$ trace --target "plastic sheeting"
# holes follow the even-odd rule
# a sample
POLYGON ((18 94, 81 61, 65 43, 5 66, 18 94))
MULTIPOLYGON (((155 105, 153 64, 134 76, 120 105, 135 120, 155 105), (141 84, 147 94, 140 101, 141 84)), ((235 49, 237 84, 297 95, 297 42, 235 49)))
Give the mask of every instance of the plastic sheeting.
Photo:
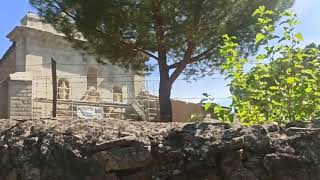
POLYGON ((101 107, 85 106, 77 106, 77 111, 76 113, 78 117, 82 119, 89 120, 99 119, 103 118, 103 108, 101 107))

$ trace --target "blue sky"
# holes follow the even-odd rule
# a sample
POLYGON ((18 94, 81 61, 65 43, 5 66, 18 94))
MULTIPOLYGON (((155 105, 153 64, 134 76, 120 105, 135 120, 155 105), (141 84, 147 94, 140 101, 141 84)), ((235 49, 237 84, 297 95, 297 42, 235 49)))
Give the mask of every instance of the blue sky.
MULTIPOLYGON (((172 92, 172 97, 188 101, 199 102, 201 97, 204 92, 208 93, 217 98, 217 102, 224 104, 229 100, 223 99, 229 96, 229 91, 226 86, 227 82, 220 76, 216 76, 214 77, 206 77, 200 80, 190 83, 184 82, 186 81, 179 80, 174 84, 172 92), (219 79, 212 79, 217 77, 219 79)), ((308 44, 312 42, 320 43, 320 0, 296 0, 293 10, 297 13, 299 20, 303 23, 298 26, 296 30, 304 35, 304 44, 308 44)), ((19 25, 20 21, 25 14, 29 11, 36 11, 28 4, 28 0, 1 0, 0 5, 0 55, 1 57, 9 46, 10 48, 11 42, 5 36, 17 25, 19 25)), ((149 81, 146 85, 151 92, 155 94, 157 93, 158 83, 157 81, 149 81)), ((153 76, 148 79, 154 80, 158 77, 153 76)))

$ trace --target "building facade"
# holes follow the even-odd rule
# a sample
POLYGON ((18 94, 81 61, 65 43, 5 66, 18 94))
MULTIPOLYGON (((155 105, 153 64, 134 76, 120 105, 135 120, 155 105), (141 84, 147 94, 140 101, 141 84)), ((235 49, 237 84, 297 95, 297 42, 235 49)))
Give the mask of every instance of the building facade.
POLYGON ((140 92, 145 90, 144 83, 144 77, 110 64, 104 65, 97 63, 96 58, 85 53, 79 50, 74 49, 68 41, 64 39, 64 35, 55 31, 53 27, 48 24, 42 22, 38 16, 32 13, 28 13, 21 21, 21 25, 14 28, 7 36, 12 42, 12 46, 7 51, 0 61, 0 118, 26 119, 48 118, 52 116, 53 89, 52 84, 52 59, 56 60, 57 86, 57 96, 58 100, 57 115, 60 116, 108 117, 117 114, 119 117, 125 113, 127 106, 140 92))

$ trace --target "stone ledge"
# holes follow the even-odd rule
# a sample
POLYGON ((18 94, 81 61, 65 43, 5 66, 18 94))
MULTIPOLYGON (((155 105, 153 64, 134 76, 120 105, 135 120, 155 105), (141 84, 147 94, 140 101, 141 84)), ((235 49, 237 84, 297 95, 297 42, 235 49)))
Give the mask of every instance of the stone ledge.
POLYGON ((31 73, 27 72, 15 72, 17 73, 10 74, 10 80, 15 81, 32 81, 33 79, 33 77, 31 73))

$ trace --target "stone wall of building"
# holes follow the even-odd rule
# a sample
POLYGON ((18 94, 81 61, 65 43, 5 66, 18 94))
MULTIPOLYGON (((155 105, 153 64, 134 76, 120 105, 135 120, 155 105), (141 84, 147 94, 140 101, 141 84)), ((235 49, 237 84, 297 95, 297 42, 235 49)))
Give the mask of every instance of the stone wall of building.
POLYGON ((8 115, 8 80, 5 80, 1 82, 0 87, 0 119, 4 119, 9 118, 8 115))
MULTIPOLYGON (((39 89, 37 94, 42 97, 47 96, 52 97, 52 92, 50 86, 51 62, 51 58, 55 59, 57 63, 57 73, 58 79, 66 79, 68 80, 73 91, 72 99, 76 100, 80 99, 88 89, 88 87, 92 82, 86 83, 91 79, 86 77, 96 75, 96 84, 97 88, 103 95, 106 101, 112 102, 112 92, 115 87, 121 89, 124 97, 134 97, 136 93, 144 89, 144 76, 135 75, 135 72, 127 71, 117 66, 110 64, 111 63, 104 65, 97 63, 96 56, 89 55, 82 51, 74 48, 72 46, 68 41, 64 39, 64 35, 55 31, 53 27, 48 24, 42 22, 39 17, 32 13, 28 13, 21 22, 21 26, 16 27, 8 36, 13 42, 20 42, 21 47, 18 54, 22 54, 23 58, 18 58, 25 61, 25 71, 32 73, 35 77, 35 81, 34 86, 41 84, 34 88, 39 89), (46 88, 43 84, 49 82, 46 88), (92 73, 92 68, 96 72, 92 73), (41 92, 47 92, 45 94, 41 92)), ((109 62, 105 58, 104 61, 109 62)))
POLYGON ((1 59, 0 64, 0 83, 8 78, 10 74, 15 72, 16 67, 15 56, 15 45, 12 45, 6 52, 1 59))
POLYGON ((5 53, 1 59, 0 64, 0 119, 3 118, 8 118, 8 79, 10 74, 15 72, 16 68, 15 59, 15 44, 13 44, 5 53))
MULTIPOLYGON (((41 36, 35 32, 29 31, 26 40, 26 71, 32 74, 33 78, 33 97, 36 99, 43 99, 52 100, 53 93, 52 89, 51 66, 51 58, 54 58, 57 64, 57 81, 66 81, 69 89, 68 100, 79 101, 92 101, 85 98, 91 87, 95 87, 99 95, 99 100, 95 101, 99 104, 103 102, 110 103, 114 103, 113 92, 114 88, 117 88, 121 90, 123 99, 123 103, 127 103, 127 100, 135 96, 134 91, 134 74, 128 73, 116 66, 110 65, 111 64, 105 65, 98 64, 94 57, 81 54, 76 50, 72 48, 70 44, 60 37, 50 34, 42 34, 41 36)), ((37 117, 50 117, 52 109, 50 103, 34 102, 34 108, 36 111, 37 117)))
POLYGON ((30 74, 21 72, 22 73, 15 73, 10 75, 10 78, 8 82, 8 102, 9 106, 8 110, 8 114, 11 119, 32 119, 32 78, 30 74))
POLYGON ((44 96, 52 97, 51 74, 51 58, 54 58, 57 63, 57 73, 58 79, 64 79, 69 82, 72 93, 72 100, 80 100, 93 82, 97 89, 103 96, 106 101, 112 102, 112 91, 114 87, 121 88, 124 97, 134 96, 134 74, 130 72, 126 72, 121 68, 109 64, 105 65, 98 64, 95 57, 82 54, 79 50, 73 49, 69 43, 61 37, 57 37, 56 35, 43 33, 41 35, 37 32, 29 31, 26 40, 26 71, 33 74, 35 83, 34 87, 38 92, 38 97, 46 97, 44 96), (37 66, 37 64, 42 64, 44 65, 37 66))
POLYGON ((22 121, 0 120, 0 180, 55 180, 59 179, 68 180, 320 180, 320 131, 316 122, 307 128, 305 123, 289 124, 286 128, 271 124, 266 126, 256 125, 251 127, 233 126, 221 123, 209 124, 157 123, 121 121, 94 121, 56 120, 22 121))

